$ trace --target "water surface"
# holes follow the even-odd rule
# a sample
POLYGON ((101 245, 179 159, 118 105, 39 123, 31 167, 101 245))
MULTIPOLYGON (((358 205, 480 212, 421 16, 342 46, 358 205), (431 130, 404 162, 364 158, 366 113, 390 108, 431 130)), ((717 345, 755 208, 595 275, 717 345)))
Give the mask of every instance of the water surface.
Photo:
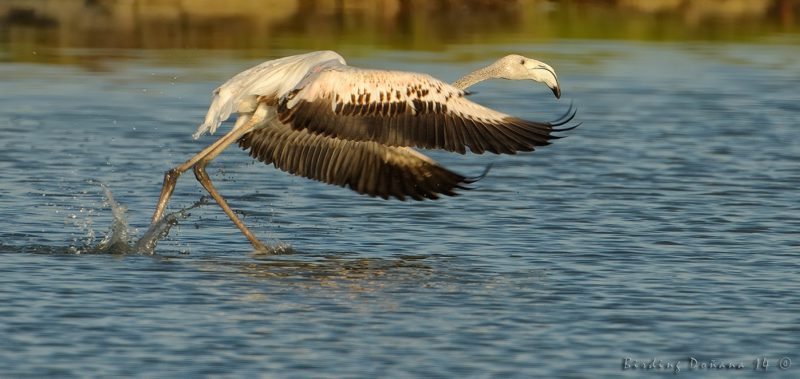
MULTIPOLYGON (((118 58, 108 70, 92 71, 77 66, 6 62, 0 70, 0 214, 0 374, 12 377, 253 375, 284 377, 487 377, 640 377, 653 371, 621 371, 622 358, 680 360, 681 374, 698 375, 687 367, 689 358, 745 363, 743 371, 702 370, 703 377, 753 376, 752 359, 767 357, 769 377, 798 376, 800 209, 800 148, 798 126, 800 74, 795 40, 758 44, 657 43, 566 40, 555 43, 453 46, 438 52, 378 51, 353 55, 350 64, 427 72, 449 81, 510 51, 543 59, 558 69, 565 99, 556 101, 545 86, 501 81, 479 84, 473 100, 524 118, 556 119, 574 99, 582 126, 548 148, 514 156, 430 154, 455 171, 474 176, 493 162, 489 175, 460 197, 413 203, 374 199, 286 174, 256 162, 233 146, 208 168, 214 182, 255 233, 263 239, 290 243, 294 255, 260 256, 214 203, 192 210, 150 256, 81 253, 100 242, 114 219, 97 180, 106 184, 126 210, 132 234, 143 234, 158 196, 163 172, 214 141, 210 136, 195 142, 189 137, 203 117, 212 89, 231 75, 262 60, 198 50, 181 59, 162 51, 106 51, 118 58), (782 371, 776 365, 785 356, 796 364, 782 371), (461 57, 476 50, 482 58, 464 62, 461 57)), ((180 180, 169 210, 175 211, 198 202, 204 192, 189 173, 180 180)), ((59 50, 59 54, 79 56, 97 51, 59 50)))

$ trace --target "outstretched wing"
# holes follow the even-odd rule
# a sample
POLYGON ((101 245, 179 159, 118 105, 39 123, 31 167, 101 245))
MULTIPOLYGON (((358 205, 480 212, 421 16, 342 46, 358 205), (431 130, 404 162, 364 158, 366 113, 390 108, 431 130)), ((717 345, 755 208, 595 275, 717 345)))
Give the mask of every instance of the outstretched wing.
POLYGON ((476 181, 451 172, 431 159, 409 148, 385 146, 373 141, 354 141, 314 134, 306 130, 295 130, 287 125, 274 121, 245 135, 238 142, 252 157, 290 173, 323 182, 351 188, 359 193, 385 198, 394 197, 404 201, 407 196, 416 200, 439 198, 440 194, 454 197, 456 189, 469 189, 463 185, 476 181))
POLYGON ((393 146, 406 146, 443 149, 464 154, 467 148, 476 154, 485 152, 513 154, 519 151, 532 151, 535 147, 549 144, 549 140, 557 137, 551 135, 555 128, 568 122, 574 114, 571 109, 561 121, 553 122, 526 121, 482 106, 467 99, 465 92, 428 75, 408 72, 371 70, 343 66, 323 70, 308 76, 279 100, 278 119, 296 130, 308 130, 313 133, 355 141, 372 141, 393 146))

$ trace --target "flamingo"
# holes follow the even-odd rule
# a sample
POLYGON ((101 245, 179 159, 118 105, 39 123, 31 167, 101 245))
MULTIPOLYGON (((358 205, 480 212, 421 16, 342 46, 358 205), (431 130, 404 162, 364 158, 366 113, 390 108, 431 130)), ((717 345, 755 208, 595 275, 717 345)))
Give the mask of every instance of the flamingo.
POLYGON ((555 70, 545 63, 518 55, 508 55, 487 66, 466 75, 451 85, 425 74, 409 72, 366 69, 348 66, 342 56, 332 51, 319 51, 267 61, 238 74, 213 91, 213 98, 204 121, 193 135, 194 139, 216 130, 234 111, 239 115, 232 130, 198 153, 165 173, 161 193, 152 218, 153 225, 162 218, 179 176, 191 168, 200 183, 257 250, 269 250, 242 222, 213 185, 205 169, 208 163, 235 141, 254 158, 296 175, 349 188, 361 194, 389 198, 422 200, 456 195, 456 189, 469 189, 466 185, 482 177, 470 178, 454 173, 412 148, 439 149, 464 154, 468 150, 475 153, 513 154, 549 144, 549 140, 559 138, 550 133, 568 130, 578 126, 560 128, 575 116, 572 106, 560 119, 550 122, 528 121, 487 108, 469 100, 467 88, 486 79, 532 80, 543 83, 560 99, 561 92, 555 70))

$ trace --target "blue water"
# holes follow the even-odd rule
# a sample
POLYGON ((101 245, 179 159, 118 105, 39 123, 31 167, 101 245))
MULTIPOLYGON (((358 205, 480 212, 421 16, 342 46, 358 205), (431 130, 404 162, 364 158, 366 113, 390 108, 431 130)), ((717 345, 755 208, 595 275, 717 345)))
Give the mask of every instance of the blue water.
MULTIPOLYGON (((158 196, 163 172, 213 142, 213 137, 191 140, 216 85, 258 61, 203 50, 177 59, 166 52, 114 51, 93 64, 0 63, 0 278, 0 377, 236 376, 293 377, 540 377, 595 378, 673 376, 672 368, 623 370, 623 360, 678 362, 679 375, 721 378, 743 377, 800 378, 800 61, 794 40, 755 45, 565 41, 540 45, 454 47, 442 52, 413 53, 394 51, 353 54, 353 65, 423 71, 449 81, 510 51, 543 59, 558 70, 565 98, 557 102, 545 86, 505 81, 488 82, 475 87, 474 101, 524 118, 556 119, 574 100, 582 126, 547 148, 514 156, 430 154, 449 168, 467 175, 479 175, 486 163, 494 163, 490 174, 462 196, 423 202, 383 201, 289 175, 258 163, 233 146, 208 168, 217 186, 259 238, 291 244, 293 255, 259 255, 214 203, 192 209, 153 254, 89 254, 108 232, 115 218, 97 180, 106 184, 124 207, 132 236, 144 233, 158 196), (700 362, 742 363, 741 370, 690 369, 690 357, 700 362), (481 51, 483 61, 455 62, 466 51, 481 51), (753 370, 754 359, 767 359, 766 372, 753 370)), ((180 180, 169 211, 191 206, 205 194, 190 172, 180 180)), ((86 51, 55 51, 82 61, 86 51)))

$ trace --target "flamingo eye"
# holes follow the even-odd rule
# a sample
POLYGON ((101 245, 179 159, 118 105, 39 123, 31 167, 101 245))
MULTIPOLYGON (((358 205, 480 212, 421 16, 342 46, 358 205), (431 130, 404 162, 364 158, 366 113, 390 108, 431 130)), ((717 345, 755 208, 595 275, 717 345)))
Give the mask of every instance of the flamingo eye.
POLYGON ((521 61, 520 59, 520 64, 523 65, 525 64, 525 60, 523 58, 521 61))

